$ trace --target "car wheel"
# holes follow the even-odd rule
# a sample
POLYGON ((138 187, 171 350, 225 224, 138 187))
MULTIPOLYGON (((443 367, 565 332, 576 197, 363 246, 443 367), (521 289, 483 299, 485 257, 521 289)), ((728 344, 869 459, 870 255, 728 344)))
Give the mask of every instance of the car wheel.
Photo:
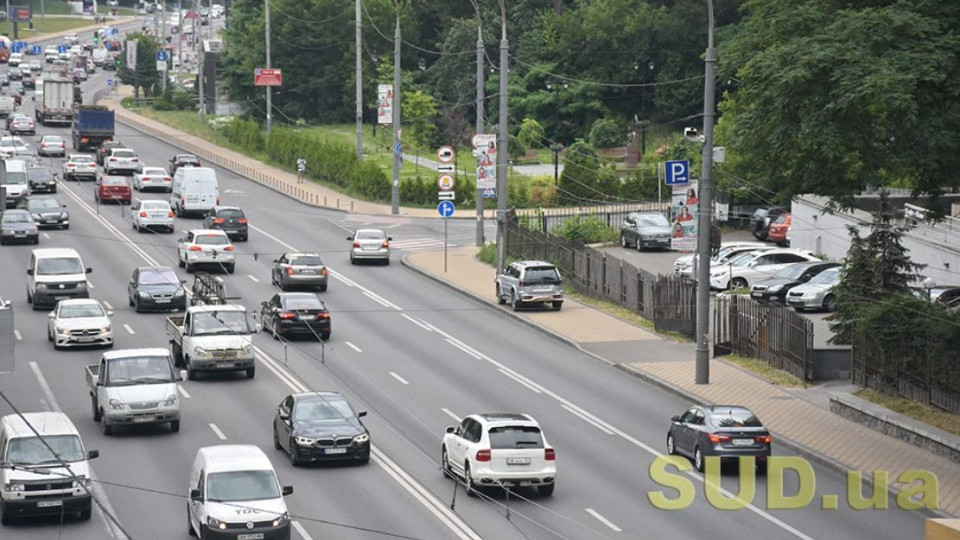
POLYGON ((196 537, 198 535, 197 534, 193 527, 190 517, 189 507, 189 503, 188 502, 187 517, 188 535, 192 537, 196 537))
POLYGON ((746 280, 742 278, 736 278, 732 280, 732 287, 734 290, 739 289, 743 289, 748 287, 748 284, 746 280))
POLYGON ((561 310, 563 302, 553 302, 552 305, 553 309, 558 311, 561 310))
POLYGON ((28 288, 27 295, 27 302, 28 304, 32 304, 32 297, 30 294, 29 290, 28 288))
POLYGON ((477 497, 478 493, 477 493, 475 485, 473 482, 472 475, 470 471, 469 463, 465 463, 464 468, 464 474, 465 488, 467 493, 469 497, 477 497))
POLYGON ((86 521, 91 519, 92 513, 92 508, 88 508, 88 509, 80 511, 79 514, 79 519, 83 521, 86 521))
POLYGON ((643 250, 643 244, 639 235, 636 239, 636 243, 635 247, 637 252, 642 252, 643 250))
POLYGON ((512 299, 512 306, 514 311, 518 311, 519 309, 523 307, 523 302, 518 299, 517 296, 516 291, 514 290, 511 295, 512 299))
POLYGON ((48 328, 47 337, 48 341, 53 341, 53 336, 48 326, 48 328))
POLYGON ((351 265, 355 265, 356 263, 355 259, 351 255, 350 259, 350 263, 351 265))
POLYGON ((0 524, 5 525, 9 525, 13 524, 14 520, 13 516, 12 516, 8 514, 10 513, 4 512, 0 516, 0 524))
POLYGON ((102 431, 105 436, 110 436, 112 433, 112 426, 108 425, 106 417, 101 412, 100 423, 102 431))
POLYGON ((230 266, 226 266, 226 271, 227 269, 228 274, 233 274, 235 270, 235 265, 228 265, 230 266))
POLYGON ((180 422, 181 421, 177 420, 175 421, 171 421, 170 423, 171 431, 175 433, 179 432, 180 428, 180 422))
POLYGON ((187 370, 188 380, 196 380, 197 378, 197 372, 195 369, 191 368, 189 364, 189 360, 185 357, 184 359, 184 363, 187 367, 187 370))
POLYGON ((497 284, 496 287, 496 296, 498 305, 504 305, 506 302, 506 300, 502 294, 501 289, 499 284, 497 284))
POLYGON ((320 339, 323 341, 327 341, 330 339, 331 335, 332 334, 328 332, 320 335, 320 339))
POLYGON ((668 434, 666 443, 668 455, 677 455, 674 438, 672 434, 668 434))
POLYGON ((189 262, 183 264, 185 264, 185 269, 186 273, 192 273, 194 272, 194 268, 189 262))
POLYGON ((185 262, 181 259, 180 259, 178 255, 178 265, 180 268, 184 268, 185 266, 185 262))
POLYGON ((273 339, 278 340, 280 340, 280 335, 277 329, 275 321, 271 324, 271 332, 273 339))
POLYGON ((273 440, 275 449, 279 450, 283 450, 282 446, 279 441, 278 435, 276 430, 276 426, 274 426, 273 431, 273 440))
POLYGON ((538 494, 542 497, 547 497, 552 496, 555 488, 555 482, 547 485, 538 486, 538 494))
POLYGON ((836 299, 834 294, 828 294, 823 301, 823 307, 824 311, 830 312, 834 311, 836 304, 836 299))
POLYGON ((300 466, 302 463, 298 455, 296 446, 295 441, 291 438, 289 445, 290 449, 289 453, 291 461, 291 464, 295 467, 300 466))
POLYGON ((254 379, 256 371, 255 367, 252 367, 245 370, 246 378, 250 379, 254 379))
POLYGON ((626 248, 628 247, 628 242, 625 235, 621 233, 620 242, 621 247, 626 248))
POLYGON ((701 451, 698 446, 694 451, 694 465, 695 469, 699 472, 704 472, 704 459, 701 451))
POLYGON ((326 284, 324 284, 319 286, 319 292, 326 292, 327 290, 328 285, 326 284))
POLYGON ((453 474, 450 466, 449 461, 447 450, 445 446, 442 448, 441 459, 441 468, 444 478, 453 478, 453 474))

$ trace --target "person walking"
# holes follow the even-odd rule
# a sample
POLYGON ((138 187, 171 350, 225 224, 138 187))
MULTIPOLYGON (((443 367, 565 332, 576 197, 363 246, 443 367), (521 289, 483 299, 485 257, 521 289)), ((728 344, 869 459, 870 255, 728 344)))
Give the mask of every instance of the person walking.
POLYGON ((296 166, 297 164, 298 178, 298 183, 303 182, 305 176, 306 170, 306 162, 305 158, 301 156, 297 161, 296 166))

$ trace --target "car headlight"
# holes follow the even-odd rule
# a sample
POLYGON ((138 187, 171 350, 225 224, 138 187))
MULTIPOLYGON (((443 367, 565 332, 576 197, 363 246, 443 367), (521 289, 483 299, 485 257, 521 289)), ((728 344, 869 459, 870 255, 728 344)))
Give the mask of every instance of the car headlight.
POLYGON ((784 285, 783 284, 779 284, 768 288, 767 291, 773 293, 773 292, 777 292, 783 289, 784 285))
POLYGON ((72 488, 86 488, 90 486, 90 480, 84 476, 80 476, 72 482, 72 488))
POLYGON ((108 402, 109 407, 113 410, 121 410, 124 408, 124 404, 120 401, 114 398, 111 398, 108 402))
POLYGON ((150 298, 150 294, 144 291, 140 291, 139 294, 140 297, 145 298, 150 298))
MULTIPOLYGON (((37 283, 36 285, 36 289, 40 290, 41 289, 46 289, 47 287, 48 286, 44 283, 37 283)), ((12 231, 8 231, 11 233, 12 235, 12 231)))
POLYGON ((68 328, 56 327, 56 332, 61 335, 69 335, 70 332, 68 328))
POLYGON ((87 287, 87 283, 84 281, 82 281, 77 283, 77 288, 78 288, 82 289, 87 287))
POLYGON ((289 522, 289 513, 285 513, 275 519, 272 523, 273 527, 279 527, 285 525, 289 522))
POLYGON ((175 394, 171 394, 163 401, 163 405, 168 407, 173 406, 177 404, 177 395, 175 394))
POLYGON ((368 441, 370 437, 368 433, 364 433, 359 435, 358 435, 353 438, 353 441, 357 443, 364 443, 368 441))
POLYGON ((20 483, 14 483, 10 484, 5 484, 5 491, 12 492, 21 492, 25 490, 24 484, 20 483))
POLYGON ((226 523, 208 515, 207 520, 207 525, 212 528, 224 530, 228 527, 226 523))
POLYGON ((305 437, 299 436, 295 436, 295 442, 299 445, 307 446, 312 445, 316 442, 316 439, 305 437))
POLYGON ((175 297, 180 297, 185 295, 185 291, 182 289, 178 289, 174 294, 175 297))
POLYGON ((112 330, 112 325, 109 325, 109 324, 102 328, 101 329, 101 333, 110 333, 112 330))
MULTIPOLYGON (((69 215, 67 214, 69 213, 63 212, 60 214, 60 218, 63 219, 68 219, 69 215)), ((53 184, 54 182, 52 181, 49 183, 53 184)))
POLYGON ((243 347, 243 352, 246 356, 247 355, 253 354, 254 350, 254 349, 253 345, 247 345, 243 347))
POLYGON ((198 346, 195 346, 193 352, 194 356, 205 356, 207 355, 207 351, 203 348, 198 346))

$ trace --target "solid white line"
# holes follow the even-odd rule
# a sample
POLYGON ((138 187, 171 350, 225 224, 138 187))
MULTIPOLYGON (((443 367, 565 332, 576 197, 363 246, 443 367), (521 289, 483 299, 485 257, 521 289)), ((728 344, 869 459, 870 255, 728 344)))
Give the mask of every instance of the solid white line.
POLYGON ((605 427, 570 407, 564 404, 562 407, 598 429, 609 435, 613 435, 613 432, 605 427))
POLYGON ((88 279, 87 284, 87 285, 90 289, 94 289, 95 287, 92 282, 91 283, 88 279))
POLYGON ((446 408, 441 408, 442 413, 443 412, 452 418, 457 422, 459 423, 463 419, 457 415, 450 410, 446 408))
POLYGON ((447 342, 471 356, 476 359, 480 360, 482 358, 478 354, 467 347, 449 339, 446 339, 446 343, 447 342))
POLYGON ((599 513, 594 510, 590 508, 586 508, 585 511, 615 532, 622 532, 622 530, 613 523, 599 513))
POLYGON ((214 433, 216 434, 219 439, 223 440, 227 440, 227 438, 225 434, 220 430, 216 424, 210 422, 209 426, 214 433))
POLYGON ((182 386, 178 384, 177 387, 178 392, 185 398, 190 398, 191 396, 187 392, 182 386))
POLYGON ((16 340, 21 340, 23 339, 21 334, 18 329, 17 331, 15 328, 14 333, 16 340))
POLYGON ((108 310, 113 310, 113 307, 109 302, 105 301, 101 301, 108 310))
POLYGON ((373 298, 387 306, 392 308, 398 311, 404 311, 400 307, 367 289, 364 288, 364 293, 373 298))
POLYGON ((404 379, 394 372, 390 371, 389 374, 404 385, 409 385, 409 382, 404 379))
POLYGON ((345 341, 345 344, 357 352, 360 353, 363 351, 358 347, 352 343, 348 341, 345 341))
POLYGON ((402 316, 417 325, 429 332, 432 332, 431 328, 427 325, 421 322, 415 318, 403 313, 402 316))
POLYGON ((537 387, 531 384, 524 380, 519 376, 504 369, 498 369, 498 371, 519 383, 525 386, 531 390, 538 394, 543 393, 537 387))
POLYGON ((45 232, 41 234, 45 239, 49 239, 51 238, 48 233, 45 232))
POLYGON ((135 332, 128 324, 124 324, 123 326, 128 332, 128 333, 132 335, 136 333, 135 332))
POLYGON ((305 530, 299 521, 292 521, 291 523, 294 529, 306 540, 312 540, 312 538, 305 530))
POLYGON ((389 307, 389 306, 386 301, 385 301, 368 291, 364 291, 364 295, 385 307, 389 307))
POLYGON ((255 282, 259 282, 259 279, 258 279, 252 275, 251 274, 247 274, 247 277, 253 281, 255 282))

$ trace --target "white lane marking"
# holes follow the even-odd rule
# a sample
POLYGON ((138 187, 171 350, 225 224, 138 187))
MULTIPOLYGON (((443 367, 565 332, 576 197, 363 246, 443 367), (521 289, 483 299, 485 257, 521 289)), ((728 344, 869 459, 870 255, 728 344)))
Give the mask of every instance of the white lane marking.
POLYGON ((105 301, 101 301, 108 310, 113 310, 113 307, 109 302, 105 301))
POLYGON ((259 279, 258 279, 252 275, 251 274, 247 274, 247 277, 253 281, 255 282, 259 282, 259 279))
POLYGON ((586 508, 585 511, 592 516, 615 532, 622 532, 622 530, 609 520, 596 511, 590 508, 586 508))
POLYGON ((389 307, 389 306, 386 302, 375 295, 367 291, 364 291, 364 295, 368 297, 385 307, 389 307))
POLYGON ((389 374, 404 385, 409 385, 409 382, 404 379, 396 373, 392 371, 389 374))
POLYGON ((372 298, 388 307, 390 307, 398 311, 404 311, 400 307, 367 289, 360 287, 364 290, 364 294, 372 298))
POLYGON ((348 341, 345 341, 345 344, 354 350, 359 353, 363 352, 362 351, 359 347, 348 341))
POLYGON ((123 326, 128 332, 128 333, 132 335, 136 333, 135 332, 128 324, 124 324, 123 326))
POLYGON ((456 342, 449 340, 451 339, 446 339, 447 342, 466 353, 476 359, 480 360, 481 358, 476 352, 467 347, 456 342))
POLYGON ((291 523, 294 529, 306 540, 312 540, 312 538, 305 530, 299 521, 292 521, 291 523))
POLYGON ((180 385, 178 383, 177 388, 178 392, 185 398, 189 398, 191 397, 187 391, 180 385))
POLYGON ((14 333, 16 340, 21 340, 23 339, 21 334, 18 329, 17 331, 15 328, 14 333))
POLYGON ((573 414, 578 417, 602 431, 608 435, 613 435, 613 432, 602 425, 596 422, 584 415, 570 407, 566 405, 562 405, 562 407, 573 414))
POLYGON ((457 422, 459 423, 463 419, 457 415, 450 410, 446 408, 441 408, 442 413, 443 412, 452 418, 457 422))
MULTIPOLYGON (((94 472, 93 467, 88 464, 88 471, 91 481, 90 491, 99 504, 94 504, 93 507, 103 522, 109 534, 117 540, 125 539, 128 537, 115 524, 106 517, 104 510, 112 516, 117 517, 116 513, 100 484, 96 480, 96 476, 94 472)), ((31 369, 34 373, 50 407, 55 412, 62 412, 62 411, 50 387, 36 362, 29 362, 31 369)))
POLYGON ((538 394, 543 393, 537 387, 527 382, 517 375, 508 371, 504 369, 498 369, 499 372, 521 384, 538 394))
POLYGON ((410 316, 405 313, 400 315, 405 318, 429 332, 432 332, 432 329, 426 324, 421 322, 415 318, 410 316))
POLYGON ((49 239, 51 238, 48 233, 45 232, 41 234, 44 238, 45 239, 49 239))
POLYGON ((227 440, 227 438, 225 434, 220 430, 216 424, 210 422, 209 426, 214 433, 216 434, 219 439, 223 440, 227 440))
POLYGON ((88 280, 87 282, 87 286, 91 289, 94 289, 95 287, 93 283, 88 280))

